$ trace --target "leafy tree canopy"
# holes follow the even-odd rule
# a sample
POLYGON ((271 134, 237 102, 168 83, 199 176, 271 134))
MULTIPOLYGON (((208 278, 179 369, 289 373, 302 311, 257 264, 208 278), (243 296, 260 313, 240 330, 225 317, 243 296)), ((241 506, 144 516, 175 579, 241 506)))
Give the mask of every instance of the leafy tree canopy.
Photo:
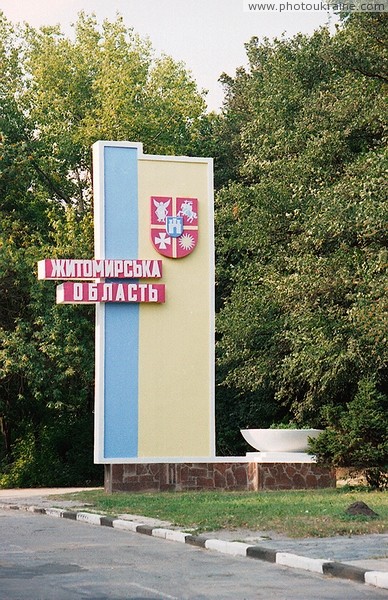
MULTIPOLYGON (((246 45, 250 69, 238 71, 235 78, 223 77, 227 93, 220 130, 220 168, 218 174, 222 186, 216 200, 218 329, 219 395, 222 400, 225 384, 245 408, 234 426, 267 427, 273 420, 292 419, 302 424, 325 426, 328 406, 346 406, 353 400, 362 381, 374 379, 378 399, 388 393, 387 368, 388 307, 387 302, 387 237, 388 209, 385 184, 387 161, 386 134, 387 111, 385 82, 387 15, 352 15, 332 37, 325 28, 311 35, 273 41, 253 39, 246 45), (255 410, 251 412, 252 396, 257 398, 255 410), (230 147, 229 161, 221 161, 230 147)), ((220 411, 219 420, 223 427, 232 427, 220 411)))
POLYGON ((0 485, 63 485, 94 481, 101 476, 100 468, 93 468, 92 450, 94 357, 93 314, 88 306, 55 306, 55 284, 37 281, 36 262, 48 257, 90 258, 93 254, 92 194, 91 184, 91 144, 100 139, 143 141, 145 152, 161 154, 190 154, 196 151, 207 122, 204 98, 184 65, 167 56, 156 57, 149 41, 142 39, 119 18, 99 24, 93 15, 80 14, 71 37, 64 36, 59 27, 32 28, 28 25, 14 26, 0 13, 0 348, 0 428, 3 442, 0 446, 0 485))

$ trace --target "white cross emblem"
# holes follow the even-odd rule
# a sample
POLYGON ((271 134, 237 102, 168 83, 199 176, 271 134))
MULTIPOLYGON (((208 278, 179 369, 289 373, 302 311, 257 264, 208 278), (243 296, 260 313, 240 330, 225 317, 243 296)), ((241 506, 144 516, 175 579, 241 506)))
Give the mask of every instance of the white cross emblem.
POLYGON ((166 246, 171 244, 171 238, 164 232, 160 232, 159 236, 155 237, 155 243, 158 245, 159 249, 165 250, 168 247, 166 246))

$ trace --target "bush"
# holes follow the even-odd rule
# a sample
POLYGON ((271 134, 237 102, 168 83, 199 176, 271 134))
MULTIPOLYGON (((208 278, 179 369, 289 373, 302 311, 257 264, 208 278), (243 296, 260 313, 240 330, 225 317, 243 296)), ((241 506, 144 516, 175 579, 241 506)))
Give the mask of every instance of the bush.
POLYGON ((318 464, 335 467, 353 467, 364 471, 366 479, 371 488, 383 489, 388 487, 388 396, 378 390, 375 380, 370 378, 365 378, 359 382, 358 390, 353 400, 345 406, 337 406, 325 407, 324 412, 327 428, 317 439, 311 441, 309 445, 310 451, 316 455, 318 464))
POLYGON ((88 415, 76 420, 70 419, 59 423, 54 421, 49 425, 41 426, 38 431, 33 431, 32 426, 15 444, 12 464, 0 466, 0 488, 23 487, 44 487, 101 485, 103 478, 102 465, 93 465, 93 454, 92 416, 88 415))

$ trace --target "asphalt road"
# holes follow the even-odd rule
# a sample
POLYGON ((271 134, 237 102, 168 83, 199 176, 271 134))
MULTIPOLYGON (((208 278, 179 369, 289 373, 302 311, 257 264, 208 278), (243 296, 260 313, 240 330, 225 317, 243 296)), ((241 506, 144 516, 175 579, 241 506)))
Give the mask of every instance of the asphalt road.
POLYGON ((0 600, 184 600, 231 600, 250 599, 293 600, 375 600, 387 597, 387 591, 362 584, 322 576, 247 558, 231 557, 199 548, 134 533, 121 531, 106 527, 98 527, 66 519, 51 519, 46 516, 22 511, 0 510, 0 600))

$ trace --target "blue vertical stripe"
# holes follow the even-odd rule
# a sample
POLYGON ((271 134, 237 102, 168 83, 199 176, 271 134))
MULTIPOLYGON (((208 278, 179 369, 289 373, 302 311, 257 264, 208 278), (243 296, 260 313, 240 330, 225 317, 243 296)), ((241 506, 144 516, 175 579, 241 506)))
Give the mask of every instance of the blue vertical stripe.
MULTIPOLYGON (((139 304, 116 304, 106 303, 105 308, 105 370, 104 393, 104 458, 138 457, 138 358, 139 336, 139 304)), ((138 258, 138 193, 137 148, 107 146, 104 150, 104 184, 105 258, 138 258)))

